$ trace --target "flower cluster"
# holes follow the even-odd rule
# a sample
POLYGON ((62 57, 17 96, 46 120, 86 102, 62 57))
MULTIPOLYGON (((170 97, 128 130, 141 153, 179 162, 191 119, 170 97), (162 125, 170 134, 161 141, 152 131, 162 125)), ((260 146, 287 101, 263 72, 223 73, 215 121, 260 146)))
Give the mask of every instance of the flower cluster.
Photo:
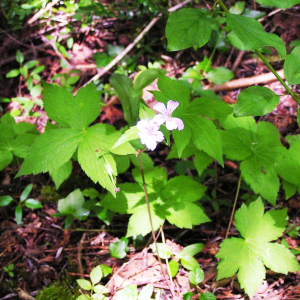
POLYGON ((179 102, 174 102, 176 101, 169 100, 166 107, 163 103, 159 102, 153 106, 153 109, 161 113, 156 115, 150 120, 141 120, 137 122, 137 127, 140 132, 137 133, 140 139, 141 143, 145 145, 149 149, 153 151, 156 147, 157 143, 163 141, 164 137, 163 133, 159 129, 160 125, 165 123, 168 130, 172 130, 176 129, 181 130, 185 127, 182 120, 178 118, 172 117, 171 116, 174 110, 179 106, 179 102))

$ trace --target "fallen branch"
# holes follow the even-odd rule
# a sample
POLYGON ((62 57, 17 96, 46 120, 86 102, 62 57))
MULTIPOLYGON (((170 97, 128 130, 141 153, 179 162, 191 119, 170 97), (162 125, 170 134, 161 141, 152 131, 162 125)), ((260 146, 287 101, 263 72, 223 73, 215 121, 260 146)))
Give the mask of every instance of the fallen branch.
MULTIPOLYGON (((269 73, 259 75, 251 77, 246 78, 242 78, 230 81, 221 85, 208 85, 203 87, 204 90, 210 89, 216 92, 220 91, 224 91, 242 88, 245 87, 252 86, 252 85, 265 83, 277 80, 273 73, 269 71, 269 73)), ((278 72, 277 70, 278 75, 284 79, 284 74, 283 70, 279 70, 278 72)))
MULTIPOLYGON (((127 46, 121 53, 114 58, 114 60, 105 67, 98 73, 85 84, 86 85, 92 82, 97 80, 101 77, 114 66, 128 54, 134 47, 144 36, 153 26, 161 17, 162 15, 161 13, 159 16, 152 19, 151 21, 144 29, 135 39, 132 43, 127 46)), ((167 10, 170 12, 174 12, 193 0, 187 0, 183 2, 167 10)))
POLYGON ((40 18, 43 14, 49 10, 60 1, 58 0, 53 0, 53 1, 48 3, 44 9, 40 9, 33 17, 29 19, 27 23, 30 24, 31 24, 40 18))

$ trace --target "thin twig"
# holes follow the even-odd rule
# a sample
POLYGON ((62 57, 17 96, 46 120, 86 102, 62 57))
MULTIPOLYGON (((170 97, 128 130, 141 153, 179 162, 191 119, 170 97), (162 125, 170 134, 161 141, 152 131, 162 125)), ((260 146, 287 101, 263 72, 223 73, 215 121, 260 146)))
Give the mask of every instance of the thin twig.
MULTIPOLYGON (((82 275, 83 273, 83 268, 81 260, 81 256, 83 245, 84 239, 85 241, 86 233, 83 233, 82 237, 79 243, 77 255, 78 265, 79 271, 82 275)), ((83 276, 80 277, 83 278, 83 276)))
MULTIPOLYGON (((111 62, 85 84, 86 85, 92 82, 97 80, 101 77, 114 66, 127 55, 144 36, 154 25, 157 21, 161 18, 162 14, 159 14, 159 16, 152 19, 150 22, 144 29, 135 39, 132 43, 127 46, 120 54, 116 56, 112 62, 111 62)), ((170 12, 173 12, 181 8, 188 3, 194 1, 192 0, 187 0, 167 10, 170 12)))

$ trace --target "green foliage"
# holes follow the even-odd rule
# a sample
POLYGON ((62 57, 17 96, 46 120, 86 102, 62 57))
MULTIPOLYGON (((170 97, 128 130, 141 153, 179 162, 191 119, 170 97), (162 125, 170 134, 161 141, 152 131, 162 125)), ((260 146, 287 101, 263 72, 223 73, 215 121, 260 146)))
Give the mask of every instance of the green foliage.
POLYGON ((226 130, 221 132, 223 149, 228 159, 242 160, 240 167, 241 173, 245 180, 251 187, 255 193, 259 193, 275 207, 277 194, 280 184, 278 174, 286 180, 298 185, 298 179, 295 174, 291 175, 288 170, 293 165, 297 167, 295 171, 298 172, 299 161, 296 156, 292 155, 293 150, 288 150, 281 145, 279 132, 275 126, 269 123, 261 122, 256 125, 254 119, 247 117, 236 119, 229 117, 220 122, 226 130))
POLYGON ((197 285, 203 281, 204 277, 204 273, 202 269, 198 266, 196 266, 190 271, 189 276, 189 280, 191 284, 196 285, 197 285))
POLYGON ((238 100, 234 108, 233 113, 235 117, 252 116, 262 116, 272 111, 278 105, 279 101, 279 96, 269 89, 264 87, 257 86, 253 86, 244 90, 239 93, 238 100))
POLYGON ((257 0, 258 3, 262 5, 275 6, 279 8, 283 8, 284 9, 289 8, 299 3, 299 1, 297 0, 287 0, 283 1, 279 0, 257 0))
POLYGON ((180 10, 171 14, 168 20, 166 28, 166 35, 168 42, 167 51, 176 51, 180 50, 196 45, 200 47, 204 46, 208 41, 211 35, 211 29, 210 20, 206 17, 205 13, 198 9, 184 8, 180 10))
MULTIPOLYGON (((22 220, 22 214, 23 216, 22 207, 24 205, 30 209, 38 209, 43 207, 40 202, 36 200, 31 198, 27 199, 33 187, 33 184, 28 184, 23 191, 20 196, 20 200, 18 201, 14 201, 18 204, 17 205, 15 209, 15 216, 17 224, 20 225, 22 220)), ((0 197, 0 207, 7 206, 12 202, 15 200, 12 197, 8 196, 4 196, 0 197)))
POLYGON ((127 238, 123 237, 118 241, 113 243, 110 243, 109 248, 110 254, 111 252, 112 257, 118 258, 122 258, 126 257, 128 250, 129 252, 128 244, 129 240, 127 238))
POLYGON ((282 58, 284 59, 286 55, 286 49, 284 44, 282 40, 278 36, 274 34, 266 33, 262 25, 257 21, 253 19, 246 17, 238 15, 232 14, 226 14, 226 20, 228 25, 245 46, 249 50, 256 50, 262 47, 269 46, 274 47, 282 58))
POLYGON ((82 192, 78 189, 75 190, 75 191, 69 194, 66 198, 58 200, 58 204, 57 209, 59 213, 59 215, 67 217, 65 221, 65 228, 68 228, 71 224, 74 218, 81 220, 85 220, 89 214, 89 210, 84 208, 85 201, 82 192))
POLYGON ((98 182, 105 188, 115 195, 115 187, 116 165, 112 153, 122 155, 135 152, 131 145, 126 143, 112 150, 112 147, 121 135, 112 126, 104 124, 99 124, 89 127, 88 126, 98 116, 100 109, 100 98, 95 86, 91 84, 79 90, 75 98, 66 90, 57 86, 44 83, 44 104, 46 112, 50 118, 60 124, 62 128, 49 130, 38 137, 32 147, 29 155, 28 155, 17 176, 33 173, 34 174, 42 172, 53 172, 61 167, 69 161, 78 148, 78 160, 83 169, 86 173, 94 182, 98 182), (89 103, 85 100, 90 98, 89 103))
POLYGON ((235 224, 240 233, 242 238, 231 238, 226 240, 221 243, 220 250, 217 255, 221 260, 218 266, 218 275, 217 280, 224 278, 233 276, 238 271, 238 279, 242 287, 251 299, 264 278, 266 271, 264 265, 274 271, 286 274, 289 272, 294 272, 300 269, 296 258, 282 245, 275 243, 270 243, 270 241, 275 240, 283 234, 287 223, 287 210, 272 210, 264 214, 264 208, 261 200, 259 197, 256 201, 251 203, 248 207, 244 204, 235 214, 235 224))
POLYGON ((14 156, 21 158, 25 158, 29 151, 31 145, 37 136, 38 132, 33 124, 29 124, 24 122, 16 124, 13 117, 8 113, 4 114, 0 121, 0 170, 1 170, 12 162, 14 156))
POLYGON ((14 264, 9 264, 7 267, 3 267, 3 270, 8 273, 8 274, 10 277, 14 277, 13 268, 14 270, 14 264))
MULTIPOLYGON (((154 230, 158 229, 166 218, 170 223, 182 228, 193 228, 191 226, 210 221, 199 204, 193 203, 200 199, 204 194, 206 188, 187 176, 178 176, 167 181, 166 171, 162 168, 157 167, 149 170, 145 171, 145 176, 150 204, 150 208, 154 230)), ((113 211, 123 214, 125 213, 132 214, 128 226, 127 237, 140 234, 145 235, 151 231, 148 215, 144 192, 142 187, 141 172, 136 168, 133 173, 137 183, 129 183, 119 184, 120 192, 117 193, 115 201, 110 195, 106 195, 101 202, 101 205, 113 211)))
POLYGON ((284 74, 287 81, 290 85, 297 84, 299 84, 300 82, 300 70, 299 72, 300 64, 299 56, 300 54, 300 46, 295 47, 293 50, 287 57, 284 63, 284 74))
POLYGON ((96 299, 103 300, 109 299, 103 294, 108 294, 109 290, 104 286, 100 284, 99 283, 104 276, 103 271, 103 266, 105 265, 98 265, 97 267, 93 268, 90 274, 90 281, 85 279, 77 279, 77 282, 80 288, 84 290, 90 292, 87 294, 83 294, 77 297, 76 300, 96 299))
POLYGON ((139 111, 140 103, 143 103, 142 97, 143 89, 152 83, 160 74, 164 73, 164 71, 159 69, 149 69, 139 73, 135 78, 134 84, 126 75, 116 73, 111 76, 110 81, 116 93, 122 104, 125 119, 131 127, 136 124, 139 119, 139 111))

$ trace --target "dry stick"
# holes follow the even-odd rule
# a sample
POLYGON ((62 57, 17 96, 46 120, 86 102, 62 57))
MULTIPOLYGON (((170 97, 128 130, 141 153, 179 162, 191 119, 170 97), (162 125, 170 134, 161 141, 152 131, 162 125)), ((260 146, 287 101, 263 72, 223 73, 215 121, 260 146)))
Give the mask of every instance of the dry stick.
POLYGON ((142 166, 142 162, 140 157, 140 153, 139 152, 137 156, 138 158, 142 176, 143 186, 145 197, 147 208, 148 215, 153 239, 155 246, 161 270, 169 289, 174 297, 174 293, 170 286, 165 273, 163 269, 163 266, 159 255, 158 246, 157 246, 155 234, 153 226, 151 214, 149 202, 147 191, 146 183, 145 182, 144 171, 142 166))
MULTIPOLYGON (((81 260, 81 256, 83 245, 84 239, 85 241, 86 233, 83 233, 82 237, 79 243, 77 256, 79 271, 82 275, 83 273, 83 268, 81 260)), ((80 277, 83 278, 83 276, 80 277)))
POLYGON ((232 210, 232 215, 231 213, 230 221, 228 225, 228 228, 226 234, 225 239, 227 239, 233 219, 234 215, 237 202, 237 201, 239 194, 240 187, 241 183, 241 180, 242 176, 240 175, 238 183, 238 186, 235 198, 234 203, 232 210))
POLYGON ((58 0, 53 0, 53 1, 48 3, 44 9, 40 9, 33 17, 29 19, 27 23, 30 24, 31 24, 41 17, 43 14, 49 10, 60 1, 58 0))
MULTIPOLYGON (((159 14, 159 16, 152 19, 151 21, 144 29, 135 39, 132 43, 127 46, 121 53, 114 58, 114 60, 105 67, 85 84, 86 85, 92 82, 97 80, 101 77, 115 65, 128 54, 128 52, 132 50, 134 47, 144 36, 153 26, 157 21, 161 18, 162 14, 159 14)), ((192 1, 194 0, 187 0, 167 10, 170 12, 173 12, 179 9, 183 6, 192 1)))
MULTIPOLYGON (((251 77, 236 79, 237 80, 232 80, 224 84, 220 85, 208 85, 203 87, 204 90, 209 89, 210 89, 216 92, 219 91, 224 91, 241 88, 257 84, 274 81, 277 79, 273 73, 269 72, 270 73, 267 73, 251 77)), ((278 75, 284 78, 284 74, 283 70, 278 70, 280 71, 275 71, 279 74, 278 75)))

